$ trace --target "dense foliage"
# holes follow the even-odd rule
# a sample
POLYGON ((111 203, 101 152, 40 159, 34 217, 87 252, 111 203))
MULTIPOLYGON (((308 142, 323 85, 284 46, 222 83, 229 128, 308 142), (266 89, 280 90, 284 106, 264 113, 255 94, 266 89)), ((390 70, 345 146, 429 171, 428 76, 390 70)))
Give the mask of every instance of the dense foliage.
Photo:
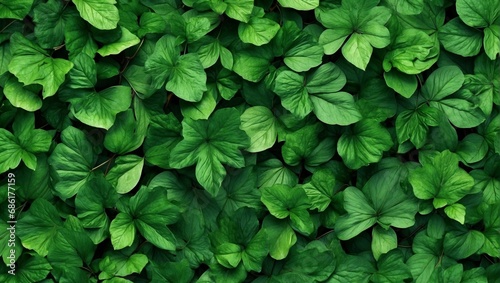
POLYGON ((0 0, 0 174, 0 253, 5 264, 0 265, 0 282, 256 282, 347 282, 500 282, 500 0, 116 0, 0 0), (15 188, 15 200, 7 193, 15 188))

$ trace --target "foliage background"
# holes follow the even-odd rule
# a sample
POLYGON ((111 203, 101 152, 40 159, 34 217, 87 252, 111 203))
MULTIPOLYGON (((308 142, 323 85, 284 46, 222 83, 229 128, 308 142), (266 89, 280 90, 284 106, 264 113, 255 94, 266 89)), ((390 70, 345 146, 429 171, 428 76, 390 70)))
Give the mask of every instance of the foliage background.
MULTIPOLYGON (((8 265, 0 265, 0 282, 478 282, 498 282, 500 277, 500 6, 499 0, 277 0, 71 0, 0 0, 0 172, 16 174, 16 277, 7 274, 8 265)), ((7 176, 1 181, 0 255, 9 264, 7 176)))

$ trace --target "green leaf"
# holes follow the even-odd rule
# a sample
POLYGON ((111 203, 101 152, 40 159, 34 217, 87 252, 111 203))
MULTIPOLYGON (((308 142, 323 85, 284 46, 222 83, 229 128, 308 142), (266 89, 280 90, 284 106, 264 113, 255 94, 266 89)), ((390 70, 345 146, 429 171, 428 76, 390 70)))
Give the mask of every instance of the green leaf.
POLYGON ((119 196, 109 182, 102 177, 96 177, 85 183, 81 190, 77 195, 75 199, 75 204, 77 216, 81 221, 84 228, 101 228, 105 227, 108 228, 110 220, 105 210, 107 208, 113 208, 118 200, 119 196))
POLYGON ((257 186, 257 176, 253 167, 245 167, 245 168, 234 171, 228 174, 223 183, 222 188, 217 199, 220 207, 229 215, 230 215, 240 208, 245 207, 259 209, 263 206, 260 200, 260 191, 255 189, 257 186))
POLYGON ((347 125, 352 124, 360 120, 361 116, 352 96, 345 92, 338 92, 346 83, 345 77, 338 67, 331 63, 328 63, 321 66, 306 77, 290 71, 281 71, 276 78, 276 83, 273 91, 279 95, 283 106, 301 119, 313 111, 320 121, 329 124, 347 125), (325 77, 331 78, 325 81, 325 77))
POLYGON ((70 17, 64 22, 66 23, 65 27, 64 36, 65 36, 66 48, 69 52, 69 58, 72 59, 78 55, 84 53, 92 58, 93 58, 95 54, 98 49, 98 47, 92 36, 91 32, 89 31, 90 27, 88 25, 84 20, 79 17, 70 17))
POLYGON ((418 149, 424 146, 427 140, 429 129, 429 127, 438 126, 439 122, 440 113, 438 109, 425 105, 423 105, 413 110, 405 110, 399 114, 396 120, 396 132, 398 140, 400 144, 408 140, 410 140, 415 146, 418 149))
POLYGON ((483 198, 484 202, 488 204, 492 204, 497 203, 500 199, 500 176, 497 174, 500 163, 497 156, 497 158, 492 158, 487 160, 484 167, 484 170, 474 170, 469 173, 474 178, 475 182, 474 189, 480 189, 483 193, 483 198))
POLYGON ((152 280, 155 282, 166 282, 170 283, 179 282, 191 282, 194 275, 194 271, 190 268, 188 260, 182 260, 178 262, 167 262, 158 264, 151 262, 153 266, 153 271, 152 280))
POLYGON ((318 7, 319 5, 319 0, 314 0, 310 1, 304 0, 278 0, 279 4, 284 7, 286 8, 290 8, 301 11, 305 11, 312 10, 318 7))
POLYGON ((208 91, 203 94, 203 98, 198 102, 189 102, 181 101, 180 103, 181 107, 181 111, 184 117, 190 118, 194 120, 203 119, 208 119, 209 117, 215 109, 217 103, 216 99, 218 95, 213 91, 208 91))
POLYGON ((51 48, 60 45, 64 40, 64 27, 65 29, 63 3, 55 0, 51 0, 44 4, 37 5, 34 10, 35 34, 37 41, 41 47, 46 48, 51 48))
POLYGON ((192 53, 180 56, 178 47, 175 38, 167 35, 161 38, 156 44, 153 54, 147 60, 145 64, 146 72, 150 73, 153 77, 153 86, 158 89, 167 81, 166 90, 170 91, 180 98, 187 101, 194 102, 200 101, 203 96, 203 92, 207 90, 206 85, 207 76, 201 63, 197 55, 192 53))
POLYGON ((116 41, 112 43, 105 45, 96 51, 100 54, 100 55, 104 57, 106 56, 119 54, 126 49, 136 45, 140 43, 140 39, 132 33, 127 29, 123 27, 120 27, 121 31, 121 37, 116 41))
POLYGON ((427 282, 432 282, 437 280, 437 271, 436 269, 440 267, 439 262, 437 257, 431 254, 415 254, 408 259, 407 264, 409 267, 415 281, 420 283, 427 282))
POLYGON ((298 275, 302 275, 312 281, 321 282, 325 282, 330 276, 334 270, 336 264, 336 260, 331 251, 325 244, 319 241, 311 241, 304 247, 298 247, 292 250, 290 256, 286 259, 286 263, 280 273, 284 275, 288 273, 294 275, 289 278, 294 278, 298 275))
POLYGON ((56 236, 57 245, 50 249, 47 258, 52 266, 54 266, 54 271, 63 273, 65 269, 79 268, 89 264, 94 256, 96 247, 95 247, 93 242, 85 232, 77 217, 70 216, 66 220, 64 227, 56 236))
POLYGON ((284 185, 274 185, 276 186, 261 188, 261 194, 262 192, 261 200, 266 206, 271 214, 272 215, 279 219, 290 217, 292 227, 302 233, 307 234, 305 235, 311 234, 314 228, 312 221, 308 212, 307 211, 310 205, 307 196, 302 188, 298 187, 291 187, 284 185))
POLYGON ((273 92, 277 93, 279 97, 280 96, 283 107, 290 111, 294 114, 300 118, 303 118, 311 112, 313 108, 312 102, 308 96, 308 93, 304 85, 304 77, 294 72, 290 71, 282 71, 276 78, 276 84, 273 92))
POLYGON ((124 249, 122 248, 130 247, 133 243, 135 238, 136 232, 136 228, 134 224, 134 220, 129 214, 125 213, 119 213, 112 221, 109 229, 111 237, 111 242, 115 250, 124 249))
POLYGON ((493 257, 499 256, 500 249, 500 237, 498 237, 497 229, 500 227, 500 206, 494 205, 489 208, 484 215, 484 222, 485 228, 483 233, 485 237, 485 241, 483 246, 478 253, 485 253, 493 257))
POLYGON ((80 14, 83 19, 98 29, 105 30, 111 30, 116 28, 118 23, 120 19, 119 12, 116 6, 114 4, 117 2, 114 0, 72 0, 80 14))
POLYGON ((481 32, 464 24, 459 18, 454 18, 443 26, 439 31, 439 39, 443 46, 446 50, 455 54, 466 57, 478 55, 482 46, 482 41, 483 37, 481 32))
POLYGON ((174 230, 177 241, 178 248, 176 252, 178 257, 181 259, 187 259, 191 267, 197 267, 202 263, 208 261, 213 258, 213 254, 211 250, 210 240, 207 236, 205 222, 203 219, 203 214, 199 211, 189 210, 174 227, 178 229, 174 230))
POLYGON ((172 113, 168 115, 162 115, 154 117, 148 130, 144 146, 146 160, 151 163, 162 168, 171 168, 170 162, 171 160, 171 152, 176 145, 182 140, 181 129, 182 131, 181 125, 172 113))
POLYGON ((196 178, 201 185, 212 195, 216 195, 223 180, 227 172, 222 165, 224 163, 236 168, 242 168, 245 163, 240 149, 249 147, 249 140, 244 131, 240 130, 240 115, 236 109, 222 109, 217 111, 207 120, 193 120, 189 118, 185 118, 182 123, 182 132, 183 140, 177 144, 171 152, 171 156, 177 157, 170 162, 172 167, 177 168, 184 168, 196 164, 196 178))
POLYGON ((286 167, 280 160, 276 159, 270 159, 266 161, 259 164, 258 173, 258 187, 268 187, 272 186, 276 184, 282 184, 291 186, 295 186, 298 182, 298 178, 293 171, 286 167))
POLYGON ((417 85, 417 80, 416 76, 405 74, 396 70, 392 70, 388 72, 384 72, 384 78, 387 85, 392 89, 406 98, 410 98, 414 94, 417 89, 418 83, 417 85))
POLYGON ((131 216, 137 229, 144 237, 147 240, 160 249, 171 250, 175 250, 176 246, 175 245, 176 241, 174 235, 166 225, 169 225, 177 222, 179 215, 179 211, 178 207, 171 203, 168 198, 166 190, 159 188, 154 188, 150 189, 143 186, 136 195, 131 198, 129 203, 130 207, 131 216))
POLYGON ((310 98, 313 105, 313 111, 320 121, 332 125, 349 125, 358 122, 362 117, 352 95, 346 92, 338 92, 336 93, 327 93, 311 95, 310 98))
POLYGON ((302 72, 310 70, 312 68, 319 66, 322 62, 323 52, 323 48, 317 43, 313 39, 310 35, 305 33, 296 27, 295 27, 298 31, 298 35, 291 39, 294 40, 289 44, 288 48, 285 48, 284 57, 284 62, 288 67, 294 71, 298 72, 302 72))
POLYGON ((485 52, 490 59, 493 60, 497 58, 497 57, 500 53, 500 24, 496 24, 490 26, 485 29, 484 30, 484 46, 485 52))
POLYGON ((99 262, 99 270, 102 272, 98 275, 100 280, 106 279, 110 279, 116 276, 117 277, 127 276, 136 273, 140 273, 148 263, 148 259, 146 255, 142 254, 133 254, 129 256, 124 255, 119 253, 114 253, 107 256, 99 262))
POLYGON ((13 75, 9 75, 4 87, 3 92, 5 96, 14 107, 20 108, 30 112, 33 112, 40 109, 42 106, 42 99, 38 96, 39 86, 32 85, 28 86, 23 86, 13 75))
POLYGON ((116 192, 123 194, 130 192, 139 182, 144 164, 144 158, 134 155, 125 155, 117 158, 115 162, 115 166, 111 167, 110 171, 106 176, 107 180, 115 187, 116 192))
POLYGON ((391 51, 386 54, 383 63, 383 67, 386 72, 388 72, 394 67, 400 71, 407 74, 418 74, 428 69, 437 61, 439 53, 439 49, 437 44, 437 40, 435 40, 424 32, 416 29, 406 29, 398 35, 390 46, 391 51))
POLYGON ((139 116, 137 121, 131 108, 118 114, 114 124, 107 132, 104 139, 104 147, 112 152, 119 154, 124 154, 135 150, 142 145, 147 131, 147 123, 145 126, 143 122, 144 119, 139 116))
POLYGON ((371 281, 376 282, 384 283, 401 282, 407 279, 411 279, 412 275, 408 266, 405 264, 403 255, 399 250, 395 250, 382 255, 378 260, 377 265, 377 272, 370 277, 371 281))
POLYGON ((0 9, 0 18, 7 18, 21 20, 28 14, 34 1, 32 0, 27 0, 13 1, 15 2, 8 0, 1 0, 0 3, 0 7, 2 7, 2 9, 0 9))
POLYGON ((63 59, 55 59, 49 56, 47 52, 27 39, 19 33, 14 33, 11 37, 11 41, 12 59, 9 64, 9 71, 17 77, 20 82, 26 85, 33 84, 38 84, 43 86, 42 94, 44 98, 54 95, 60 86, 65 81, 65 76, 73 66, 73 63, 63 59), (36 67, 36 72, 32 71, 36 67))
POLYGON ((248 22, 252 13, 254 5, 254 0, 211 0, 210 4, 213 10, 220 14, 224 13, 229 17, 236 20, 243 22, 248 22))
MULTIPOLYGON (((252 46, 240 51, 237 51, 233 53, 234 62, 232 70, 239 75, 244 79, 253 82, 257 82, 261 80, 269 71, 270 62, 273 57, 272 55, 272 51, 267 44, 258 48, 252 46)), ((221 62, 222 60, 222 54, 221 56, 221 62)))
POLYGON ((445 254, 458 260, 466 258, 472 255, 478 251, 483 245, 485 241, 485 237, 480 231, 472 230, 468 231, 464 229, 459 231, 458 230, 449 232, 445 234, 443 245, 445 254))
POLYGON ((311 204, 311 209, 317 209, 321 212, 327 209, 333 199, 334 195, 335 183, 336 183, 335 176, 330 170, 326 169, 322 169, 314 172, 312 179, 309 183, 303 185, 303 189, 304 189, 308 197, 311 204))
POLYGON ((49 151, 52 140, 52 135, 45 131, 40 129, 34 129, 35 125, 34 115, 31 113, 23 112, 17 116, 12 126, 14 132, 12 133, 4 129, 0 129, 0 172, 2 173, 19 166, 21 159, 27 167, 32 170, 36 170, 37 162, 37 158, 35 154, 49 151))
POLYGON ((277 219, 273 217, 269 216, 263 219, 262 227, 268 236, 269 241, 270 253, 271 257, 277 260, 281 260, 287 257, 290 249, 297 241, 297 237, 294 231, 287 221, 277 219))
POLYGON ((218 262, 223 266, 227 268, 234 268, 238 266, 241 260, 241 248, 239 245, 231 243, 224 243, 221 245, 217 246, 216 251, 216 256, 215 256, 218 262))
POLYGON ((413 188, 414 193, 417 198, 427 200, 432 199, 435 208, 440 208, 455 203, 470 192, 474 183, 473 178, 464 170, 458 167, 458 157, 453 153, 447 150, 435 155, 432 159, 422 162, 423 167, 417 169, 411 170, 408 178, 413 188))
POLYGON ((277 121, 273 114, 268 108, 261 106, 256 106, 247 109, 241 116, 241 129, 245 131, 250 138, 250 146, 246 150, 250 152, 260 152, 270 148, 275 144, 277 136, 277 121))
POLYGON ((358 189, 354 187, 348 187, 344 192, 344 208, 350 215, 339 218, 335 226, 339 239, 346 240, 354 237, 363 231, 369 228, 375 224, 377 220, 376 213, 363 193, 358 189))
POLYGON ((45 199, 37 199, 32 203, 30 208, 18 222, 17 225, 17 234, 21 240, 24 247, 36 251, 38 255, 46 256, 56 242, 56 236, 58 232, 62 227, 63 223, 60 218, 58 212, 54 206, 45 199))
MULTIPOLYGON (((295 166, 300 164, 302 160, 307 158, 312 154, 314 150, 319 144, 318 136, 322 128, 319 124, 314 124, 312 125, 307 125, 292 133, 287 134, 285 140, 286 141, 282 148, 282 153, 283 159, 288 165, 295 166)), ((328 159, 332 157, 334 153, 332 149, 331 155, 330 153, 328 159)))
POLYGON ((372 233, 372 241, 371 246, 374 257, 377 260, 379 260, 380 256, 387 253, 392 250, 397 248, 397 236, 395 232, 392 228, 385 229, 377 225, 373 228, 372 233))
POLYGON ((243 22, 239 24, 238 29, 238 34, 241 40, 245 43, 249 43, 254 45, 259 46, 269 43, 274 37, 277 33, 280 28, 280 25, 274 21, 270 19, 257 17, 253 17, 246 23, 243 22))
POLYGON ((399 14, 406 15, 417 15, 421 13, 423 11, 424 7, 424 1, 422 0, 390 0, 388 1, 387 1, 392 8, 399 14))
POLYGON ((440 100, 439 102, 431 101, 430 105, 439 109, 443 111, 446 115, 450 122, 455 126, 459 128, 472 128, 477 126, 482 123, 485 119, 484 114, 479 107, 473 103, 467 100, 463 99, 453 98, 440 100))
POLYGON ((478 2, 469 0, 457 0, 456 7, 457 12, 462 21, 469 26, 474 27, 486 27, 491 24, 492 24, 495 19, 494 14, 490 12, 492 7, 496 7, 499 1, 493 0, 482 1, 478 2))
POLYGON ((456 150, 456 152, 464 162, 469 163, 473 163, 481 161, 486 155, 488 150, 488 145, 485 139, 481 136, 477 134, 473 133, 466 136, 459 144, 456 150))
POLYGON ((332 282, 346 283, 351 281, 356 282, 369 282, 370 276, 376 271, 371 262, 366 259, 365 257, 359 256, 346 255, 342 261, 338 260, 338 265, 331 279, 332 282))
POLYGON ((17 268, 15 271, 15 275, 9 274, 5 270, 5 273, 0 274, 0 281, 8 283, 23 283, 40 282, 44 280, 49 274, 52 269, 52 267, 45 258, 39 255, 35 255, 23 254, 18 260, 15 264, 17 268))
POLYGON ((435 101, 440 100, 452 94, 461 88, 463 84, 465 79, 463 74, 459 67, 455 66, 446 66, 440 68, 435 71, 430 75, 422 88, 422 94, 426 99, 435 101))
POLYGON ((221 55, 223 47, 217 39, 207 35, 189 45, 189 51, 197 53, 201 63, 205 69, 213 66, 222 55, 221 55))
POLYGON ((96 85, 97 81, 97 74, 95 61, 91 57, 84 53, 81 53, 72 59, 74 66, 69 73, 70 81, 67 85, 71 88, 92 88, 96 85))
POLYGON ((418 209, 416 202, 407 195, 402 189, 400 185, 400 179, 403 173, 401 168, 384 170, 372 176, 364 186, 362 191, 354 187, 350 187, 344 190, 344 208, 348 213, 340 217, 335 224, 335 229, 340 240, 347 240, 352 238, 377 223, 383 228, 387 229, 391 226, 401 228, 411 227, 415 222, 414 217, 418 209))
POLYGON ((464 225, 466 213, 466 207, 463 205, 459 203, 455 203, 453 204, 445 207, 444 211, 447 216, 452 219, 457 221, 461 224, 464 225))
POLYGON ((82 122, 88 125, 99 128, 108 129, 112 127, 115 121, 117 114, 126 110, 130 107, 131 101, 131 91, 130 87, 122 86, 114 86, 105 89, 99 92, 91 91, 93 92, 82 91, 75 94, 68 100, 71 104, 71 111, 76 118, 82 122))
POLYGON ((84 185, 90 178, 92 174, 92 169, 97 160, 97 156, 95 155, 91 144, 83 132, 71 126, 61 132, 61 138, 62 142, 57 145, 49 159, 49 163, 56 172, 56 179, 55 189, 61 197, 65 199, 74 196, 84 185))
POLYGON ((389 132, 378 123, 372 120, 362 120, 349 128, 340 138, 337 147, 338 152, 347 166, 352 169, 358 169, 371 163, 378 162, 382 157, 383 152, 388 150, 392 147, 393 143, 389 132))
POLYGON ((342 53, 346 59, 348 61, 358 68, 362 70, 366 70, 366 68, 370 60, 371 55, 373 51, 373 49, 368 40, 367 41, 364 37, 357 33, 353 33, 347 42, 343 45, 342 49, 342 53))

